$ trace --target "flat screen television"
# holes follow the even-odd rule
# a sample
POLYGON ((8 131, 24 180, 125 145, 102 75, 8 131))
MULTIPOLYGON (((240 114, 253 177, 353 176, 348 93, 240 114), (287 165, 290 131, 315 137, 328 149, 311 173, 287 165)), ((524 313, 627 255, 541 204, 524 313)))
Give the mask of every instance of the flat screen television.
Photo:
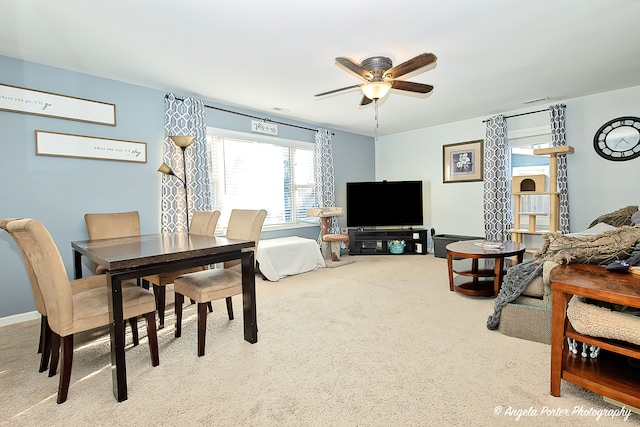
POLYGON ((404 227, 419 225, 423 225, 423 202, 422 181, 382 181, 378 182, 346 182, 346 214, 347 226, 356 228, 393 226, 404 227))

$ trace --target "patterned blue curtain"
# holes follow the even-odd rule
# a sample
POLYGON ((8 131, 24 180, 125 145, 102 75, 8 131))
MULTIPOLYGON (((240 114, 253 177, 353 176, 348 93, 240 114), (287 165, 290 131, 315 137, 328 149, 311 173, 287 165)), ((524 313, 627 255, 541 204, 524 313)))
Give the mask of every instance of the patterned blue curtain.
MULTIPOLYGON (((316 191, 315 191, 317 207, 324 207, 335 206, 335 183, 332 141, 332 134, 330 130, 319 128, 315 134, 314 157, 314 174, 316 191)), ((336 217, 330 217, 330 233, 340 234, 340 229, 336 217)))
POLYGON ((162 232, 188 231, 187 217, 186 213, 188 208, 190 219, 194 210, 213 210, 213 199, 209 167, 209 146, 206 139, 206 124, 204 103, 200 100, 189 98, 178 98, 170 92, 165 98, 165 136, 163 144, 163 161, 171 167, 175 174, 187 183, 188 206, 185 205, 184 185, 176 177, 162 174, 162 199, 161 226, 162 232), (169 135, 191 135, 195 136, 191 145, 185 149, 186 173, 183 169, 182 150, 174 144, 169 135))
POLYGON ((506 119, 502 114, 488 119, 486 126, 486 135, 484 143, 484 213, 485 239, 493 241, 503 241, 510 240, 510 234, 506 231, 512 227, 512 218, 510 184, 511 173, 506 119))
MULTIPOLYGON (((557 189, 559 193, 560 203, 559 230, 562 234, 570 233, 569 208, 568 192, 567 159, 567 154, 559 154, 557 157, 557 189)), ((566 139, 565 110, 566 106, 564 104, 550 105, 550 114, 552 146, 567 146, 566 139)))

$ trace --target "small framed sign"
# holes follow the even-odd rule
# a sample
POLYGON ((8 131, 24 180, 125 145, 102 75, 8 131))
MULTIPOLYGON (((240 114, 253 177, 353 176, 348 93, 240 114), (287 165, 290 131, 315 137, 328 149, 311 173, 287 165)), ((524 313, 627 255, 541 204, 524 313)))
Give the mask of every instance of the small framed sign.
POLYGON ((271 135, 276 136, 278 135, 278 128, 277 124, 269 123, 260 121, 252 120, 251 123, 251 129, 253 132, 257 132, 271 135))
POLYGON ((443 145, 443 183, 483 181, 483 140, 467 142, 447 145, 443 145))
POLYGON ((36 146, 36 155, 66 157, 134 162, 147 163, 147 158, 146 143, 102 138, 36 130, 35 132, 36 146))
POLYGON ((0 110, 51 117, 112 126, 116 126, 115 104, 106 103, 30 89, 0 84, 0 110))

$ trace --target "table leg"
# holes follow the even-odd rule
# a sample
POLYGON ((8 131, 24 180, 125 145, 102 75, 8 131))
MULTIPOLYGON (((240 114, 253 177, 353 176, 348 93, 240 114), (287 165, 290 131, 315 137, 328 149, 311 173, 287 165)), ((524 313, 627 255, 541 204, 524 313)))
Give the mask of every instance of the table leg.
POLYGON ((447 252, 447 256, 448 270, 449 279, 450 291, 454 291, 454 287, 453 266, 453 258, 451 253, 447 252))
POLYGON ((244 333, 245 340, 251 343, 256 343, 258 339, 257 336, 257 318, 256 307, 255 284, 254 251, 249 251, 241 257, 242 275, 243 303, 243 311, 244 333))
POLYGON ((472 261, 472 266, 471 271, 473 274, 472 282, 474 286, 478 286, 479 282, 479 278, 478 274, 479 270, 479 259, 477 258, 473 258, 472 261))
POLYGON ((73 259, 74 275, 74 279, 78 279, 82 278, 82 264, 81 260, 82 256, 81 253, 74 250, 73 253, 73 259))
POLYGON ((566 310, 569 296, 563 292, 552 291, 552 326, 551 349, 550 384, 550 394, 557 397, 560 396, 562 365, 564 340, 564 333, 566 318, 566 310))
POLYGON ((504 271, 503 273, 504 265, 504 257, 495 257, 494 280, 494 297, 498 297, 499 290, 503 279, 504 271))
POLYGON ((110 292, 108 292, 110 324, 111 352, 112 378, 114 395, 119 403, 127 399, 126 361, 125 360, 125 323, 123 317, 123 307, 121 281, 118 276, 113 276, 107 271, 107 280, 110 292))

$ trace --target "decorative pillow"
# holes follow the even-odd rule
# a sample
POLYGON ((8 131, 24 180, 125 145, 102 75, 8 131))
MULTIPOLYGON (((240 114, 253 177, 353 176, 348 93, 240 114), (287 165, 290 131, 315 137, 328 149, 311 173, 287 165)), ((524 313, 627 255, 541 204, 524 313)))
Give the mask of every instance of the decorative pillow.
POLYGON ((538 258, 545 260, 552 260, 558 263, 570 263, 605 264, 617 259, 626 259, 631 255, 637 242, 640 238, 640 225, 634 226, 625 226, 593 235, 568 236, 557 233, 546 233, 542 235, 544 243, 538 258))
POLYGON ((601 215, 589 225, 589 228, 593 227, 595 224, 603 222, 616 227, 620 227, 626 225, 631 225, 631 218, 634 213, 638 212, 638 206, 629 206, 620 209, 610 213, 601 215))
POLYGON ((583 236, 594 235, 599 234, 606 231, 613 230, 617 228, 604 222, 600 222, 586 230, 580 232, 570 233, 566 234, 566 236, 583 236))
POLYGON ((635 225, 640 224, 640 211, 636 211, 631 217, 631 225, 635 225))

